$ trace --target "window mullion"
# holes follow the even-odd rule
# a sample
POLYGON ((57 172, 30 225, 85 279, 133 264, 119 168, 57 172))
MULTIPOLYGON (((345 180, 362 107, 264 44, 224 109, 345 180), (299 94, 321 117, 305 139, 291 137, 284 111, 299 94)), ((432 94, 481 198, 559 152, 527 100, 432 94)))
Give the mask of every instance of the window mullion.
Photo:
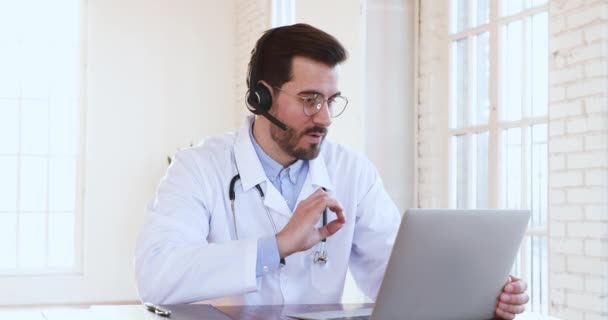
MULTIPOLYGON (((473 95, 475 83, 474 66, 474 36, 470 35, 466 38, 467 44, 467 59, 468 63, 467 70, 468 77, 467 78, 468 83, 465 101, 465 127, 471 126, 473 122, 473 95)), ((466 207, 470 208, 474 207, 475 189, 476 180, 474 178, 475 176, 474 171, 475 165, 474 161, 473 140, 473 133, 469 133, 465 135, 465 142, 467 153, 467 164, 466 168, 467 174, 467 192, 466 207)), ((469 27, 472 25, 471 5, 472 1, 468 1, 469 27)))
POLYGON ((499 66, 498 62, 499 54, 499 48, 498 25, 497 21, 498 13, 498 0, 490 0, 490 15, 489 22, 490 26, 489 33, 489 94, 490 106, 488 121, 488 185, 489 189, 488 196, 488 206, 491 208, 499 208, 499 188, 501 167, 499 161, 501 152, 499 147, 498 114, 498 100, 499 66))

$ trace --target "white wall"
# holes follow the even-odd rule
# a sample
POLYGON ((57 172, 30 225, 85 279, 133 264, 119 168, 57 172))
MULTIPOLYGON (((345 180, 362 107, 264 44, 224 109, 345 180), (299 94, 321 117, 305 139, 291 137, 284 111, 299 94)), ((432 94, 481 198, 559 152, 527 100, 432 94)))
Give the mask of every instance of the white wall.
POLYGON ((235 102, 234 123, 234 127, 237 128, 241 126, 246 116, 251 114, 246 107, 245 98, 245 94, 247 90, 246 79, 248 71, 248 65, 251 55, 251 51, 265 30, 271 28, 272 12, 272 0, 235 0, 237 10, 235 10, 236 20, 234 64, 233 66, 234 78, 234 92, 232 93, 235 102))
POLYGON ((414 137, 416 124, 414 91, 415 73, 415 56, 416 0, 368 0, 366 7, 366 22, 365 45, 366 52, 365 67, 365 84, 363 90, 365 94, 364 116, 365 126, 365 146, 366 154, 378 169, 382 177, 387 191, 402 212, 408 208, 415 207, 414 159, 415 146, 414 137))
MULTIPOLYGON (((348 60, 341 65, 340 91, 349 98, 349 105, 345 113, 335 120, 330 131, 330 138, 334 141, 351 147, 367 155, 378 169, 384 181, 386 190, 401 210, 415 205, 414 198, 414 69, 415 1, 403 0, 390 1, 368 0, 355 1, 349 0, 337 0, 329 2, 320 0, 296 1, 296 22, 309 23, 335 36, 345 47, 349 54, 348 60)), ((343 301, 346 303, 363 302, 367 300, 358 290, 349 275, 347 279, 343 301)))
POLYGON ((365 19, 362 1, 344 0, 327 1, 323 0, 308 0, 306 1, 296 1, 296 22, 310 24, 331 34, 339 40, 348 52, 348 60, 341 65, 340 82, 340 91, 350 100, 347 109, 339 118, 335 119, 329 131, 329 136, 332 140, 349 146, 361 152, 365 152, 365 130, 364 111, 365 92, 364 88, 365 76, 365 19))
POLYGON ((167 166, 166 158, 178 148, 207 135, 223 132, 233 127, 234 102, 232 98, 234 84, 233 71, 235 7, 232 1, 208 1, 186 0, 175 1, 121 0, 89 0, 87 6, 88 33, 86 37, 86 137, 84 184, 84 266, 82 275, 68 276, 0 278, 0 304, 20 304, 103 302, 129 301, 137 299, 134 283, 132 258, 134 250, 135 236, 143 217, 145 203, 151 199, 154 191, 167 166))

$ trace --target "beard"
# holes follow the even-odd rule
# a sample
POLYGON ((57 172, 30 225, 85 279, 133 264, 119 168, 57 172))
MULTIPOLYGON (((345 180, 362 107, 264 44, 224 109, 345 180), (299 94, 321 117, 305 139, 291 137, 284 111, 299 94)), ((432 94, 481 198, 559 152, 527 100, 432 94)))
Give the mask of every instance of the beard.
POLYGON ((328 131, 327 128, 316 126, 306 128, 299 132, 296 132, 292 127, 285 131, 275 126, 271 126, 270 134, 272 138, 284 152, 291 156, 301 160, 311 160, 315 158, 319 155, 321 149, 321 145, 328 131), (302 137, 310 133, 318 133, 322 135, 320 143, 314 143, 309 145, 309 147, 298 147, 298 143, 302 137))

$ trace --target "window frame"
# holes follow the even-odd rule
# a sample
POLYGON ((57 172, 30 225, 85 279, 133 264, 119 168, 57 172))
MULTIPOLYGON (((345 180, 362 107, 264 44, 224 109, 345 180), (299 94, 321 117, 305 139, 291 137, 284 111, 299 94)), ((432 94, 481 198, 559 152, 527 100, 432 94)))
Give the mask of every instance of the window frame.
MULTIPOLYGON (((85 130, 86 112, 85 103, 86 81, 86 44, 87 12, 88 4, 87 0, 79 0, 79 21, 78 50, 79 63, 78 72, 78 90, 75 98, 77 127, 76 132, 75 176, 74 213, 74 260, 71 267, 53 267, 49 266, 37 268, 6 268, 0 269, 0 279, 16 278, 22 281, 35 281, 41 277, 68 276, 82 276, 84 267, 84 220, 85 152, 85 140, 86 134, 85 130)), ((19 142, 17 153, 17 183, 16 188, 17 199, 20 195, 20 167, 24 154, 21 150, 21 146, 19 142)), ((48 198, 44 215, 46 256, 48 261, 49 245, 48 239, 49 215, 54 214, 48 210, 48 198)), ((19 215, 23 212, 17 203, 16 236, 16 254, 19 255, 19 215)), ((22 97, 20 94, 17 98, 18 117, 21 119, 22 102, 33 99, 22 97)), ((50 173, 47 162, 46 180, 47 193, 49 189, 49 177, 50 173)), ((50 150, 44 155, 39 155, 48 159, 53 155, 50 150)), ((46 98, 40 98, 48 105, 50 100, 46 98)))
MULTIPOLYGON (((522 10, 515 14, 500 16, 500 0, 488 0, 489 22, 471 27, 470 23, 475 17, 469 16, 468 24, 463 30, 455 32, 451 29, 454 24, 452 11, 456 7, 453 0, 447 8, 448 24, 446 40, 447 53, 447 75, 449 92, 445 142, 447 141, 448 151, 445 163, 447 167, 447 202, 450 207, 456 208, 457 202, 455 189, 457 184, 455 177, 456 165, 453 156, 457 154, 453 137, 464 136, 468 144, 466 174, 468 176, 466 208, 475 208, 474 195, 476 182, 472 160, 476 160, 476 150, 472 142, 474 134, 488 133, 488 208, 503 208, 502 174, 504 167, 502 161, 502 131, 512 128, 521 128, 521 199, 522 207, 527 207, 528 197, 529 164, 525 161, 528 157, 527 137, 531 134, 531 126, 541 124, 549 125, 548 113, 542 116, 525 115, 523 101, 526 97, 525 91, 522 91, 522 115, 520 121, 501 120, 502 100, 500 85, 502 78, 501 61, 503 51, 501 47, 501 27, 515 21, 522 21, 522 55, 526 52, 527 39, 525 37, 527 18, 544 12, 549 13, 549 0, 541 5, 525 8, 522 0, 522 10), (454 57, 451 53, 453 44, 458 40, 467 39, 468 81, 473 84, 474 52, 475 48, 473 38, 485 32, 489 33, 488 51, 489 67, 488 85, 489 113, 487 124, 471 124, 472 85, 468 88, 465 104, 465 125, 458 127, 452 127, 453 112, 455 108, 454 89, 452 85, 454 57)), ((521 279, 531 279, 531 271, 529 267, 527 242, 536 237, 548 239, 547 225, 543 227, 529 226, 522 241, 515 265, 519 266, 521 279)), ((547 296, 547 305, 540 304, 540 310, 535 310, 530 299, 530 310, 547 314, 550 301, 547 296)), ((522 80, 526 81, 526 63, 522 62, 522 80)), ((468 13, 473 12, 473 0, 468 0, 468 13)), ((522 90, 527 90, 528 84, 522 85, 522 90)), ((545 199, 548 204, 548 191, 545 199)), ((532 299, 532 291, 528 292, 532 299)), ((550 294, 548 290, 542 293, 550 294)), ((544 214, 548 215, 548 208, 544 214)))

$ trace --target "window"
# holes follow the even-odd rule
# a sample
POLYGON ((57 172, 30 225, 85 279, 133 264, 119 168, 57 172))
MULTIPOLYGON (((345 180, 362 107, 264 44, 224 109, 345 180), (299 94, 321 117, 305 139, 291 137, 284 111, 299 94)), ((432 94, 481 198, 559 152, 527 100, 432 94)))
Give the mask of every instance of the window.
POLYGON ((528 310, 548 313, 547 244, 546 220, 547 213, 548 159, 547 140, 548 75, 548 5, 542 0, 452 0, 450 8, 449 61, 450 70, 449 145, 450 206, 458 208, 529 208, 532 213, 530 224, 513 269, 513 274, 526 280, 530 286, 529 292, 531 299, 528 310))
POLYGON ((80 183, 80 111, 82 63, 81 59, 81 0, 42 1, 30 0, 22 1, 0 0, 0 253, 0 275, 63 273, 77 271, 79 267, 80 245, 78 241, 80 214, 79 205, 80 183))

